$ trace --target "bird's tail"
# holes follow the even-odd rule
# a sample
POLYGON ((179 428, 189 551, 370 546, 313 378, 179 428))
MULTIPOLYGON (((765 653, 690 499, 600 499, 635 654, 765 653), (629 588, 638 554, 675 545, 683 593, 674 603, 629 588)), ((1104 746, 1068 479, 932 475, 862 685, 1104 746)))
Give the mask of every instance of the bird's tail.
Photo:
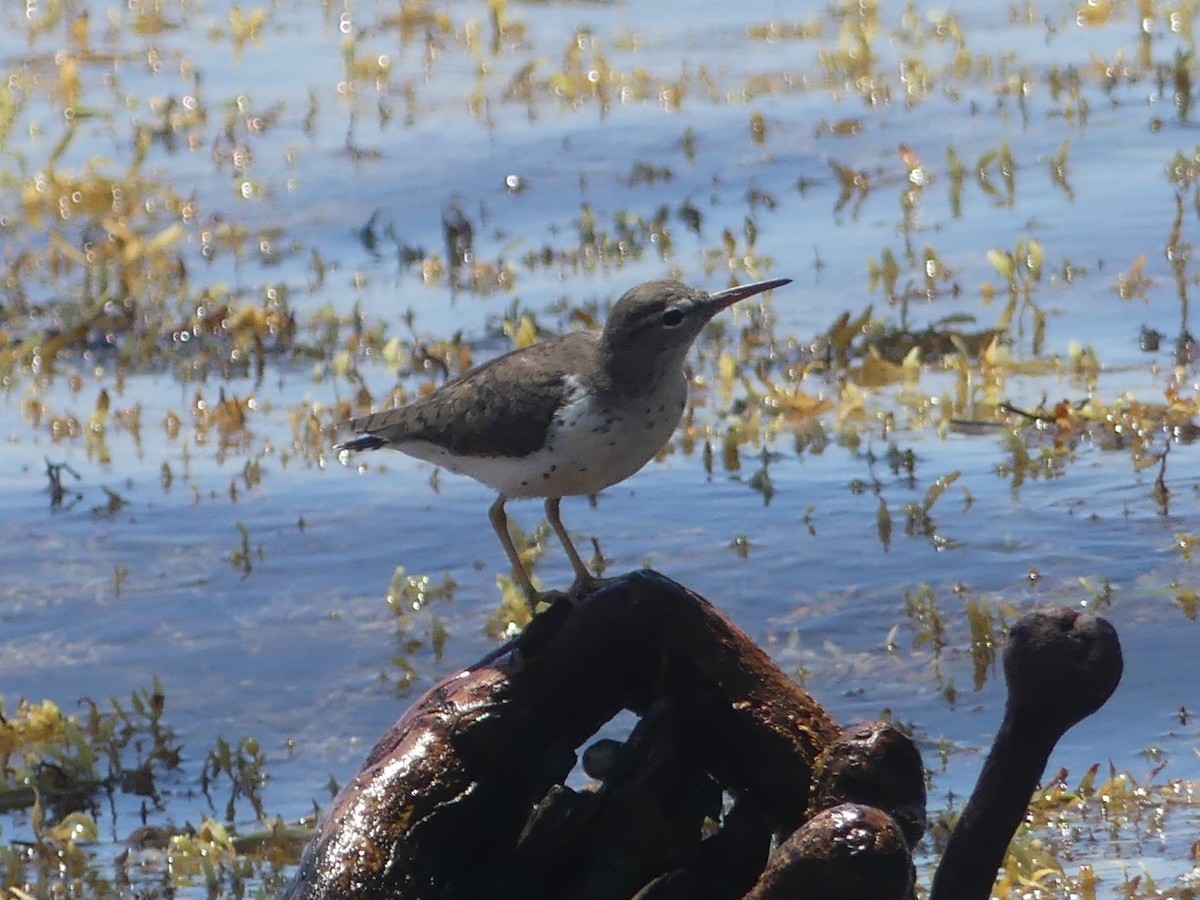
POLYGON ((361 451, 378 449, 385 446, 386 442, 381 438, 375 435, 369 434, 363 434, 351 440, 334 445, 334 450, 338 452, 344 451, 361 451))

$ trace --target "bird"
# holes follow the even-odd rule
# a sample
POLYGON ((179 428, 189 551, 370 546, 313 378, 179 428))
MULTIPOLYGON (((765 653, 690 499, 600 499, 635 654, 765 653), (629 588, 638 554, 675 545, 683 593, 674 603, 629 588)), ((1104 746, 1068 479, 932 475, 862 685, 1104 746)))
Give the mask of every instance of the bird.
POLYGON ((555 336, 494 358, 410 404, 353 418, 346 425, 359 435, 334 446, 343 462, 349 453, 388 448, 472 478, 498 492, 488 515, 531 610, 547 597, 535 589, 509 534, 505 503, 511 499, 543 498, 546 517, 568 558, 575 576, 569 595, 594 588, 599 583, 581 559, 562 522, 559 505, 563 497, 595 494, 635 474, 664 447, 682 418, 689 393, 684 361, 695 339, 715 315, 740 300, 789 284, 792 279, 778 278, 710 292, 672 280, 652 280, 633 287, 615 303, 601 332, 578 331, 555 336))

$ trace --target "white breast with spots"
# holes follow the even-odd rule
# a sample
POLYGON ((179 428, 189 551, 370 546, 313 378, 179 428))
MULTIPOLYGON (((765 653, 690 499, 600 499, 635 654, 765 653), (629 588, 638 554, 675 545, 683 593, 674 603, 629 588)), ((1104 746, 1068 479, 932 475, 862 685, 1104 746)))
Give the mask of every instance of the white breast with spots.
POLYGON ((454 458, 440 448, 425 445, 419 448, 409 444, 403 451, 477 480, 512 498, 551 497, 593 494, 634 474, 653 458, 671 437, 684 411, 687 393, 686 379, 680 374, 677 379, 669 378, 651 398, 628 399, 619 406, 601 406, 591 403, 575 379, 568 379, 568 401, 551 425, 544 448, 521 458, 498 457, 454 458))

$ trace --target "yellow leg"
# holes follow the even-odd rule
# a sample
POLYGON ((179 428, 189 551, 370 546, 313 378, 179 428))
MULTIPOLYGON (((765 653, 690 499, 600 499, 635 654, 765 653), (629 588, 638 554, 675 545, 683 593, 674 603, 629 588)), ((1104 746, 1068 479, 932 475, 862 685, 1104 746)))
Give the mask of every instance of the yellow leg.
POLYGON ((509 534, 507 518, 504 507, 506 498, 502 493, 489 509, 489 519, 510 560, 514 576, 524 593, 531 608, 538 602, 539 594, 535 589, 509 534))
POLYGON ((548 521, 566 552, 575 574, 575 581, 572 587, 572 593, 588 590, 595 586, 597 581, 588 570, 576 550, 561 520, 560 513, 560 504, 561 498, 548 498, 545 502, 545 511, 548 521))

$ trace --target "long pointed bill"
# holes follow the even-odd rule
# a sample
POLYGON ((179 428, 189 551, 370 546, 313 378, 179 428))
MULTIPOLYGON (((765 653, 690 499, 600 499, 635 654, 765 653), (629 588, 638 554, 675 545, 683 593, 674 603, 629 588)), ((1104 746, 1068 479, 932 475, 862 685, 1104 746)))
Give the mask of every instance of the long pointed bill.
POLYGON ((724 309, 738 301, 791 283, 791 279, 785 278, 780 278, 743 285, 712 293, 709 297, 709 301, 717 311, 724 309))

